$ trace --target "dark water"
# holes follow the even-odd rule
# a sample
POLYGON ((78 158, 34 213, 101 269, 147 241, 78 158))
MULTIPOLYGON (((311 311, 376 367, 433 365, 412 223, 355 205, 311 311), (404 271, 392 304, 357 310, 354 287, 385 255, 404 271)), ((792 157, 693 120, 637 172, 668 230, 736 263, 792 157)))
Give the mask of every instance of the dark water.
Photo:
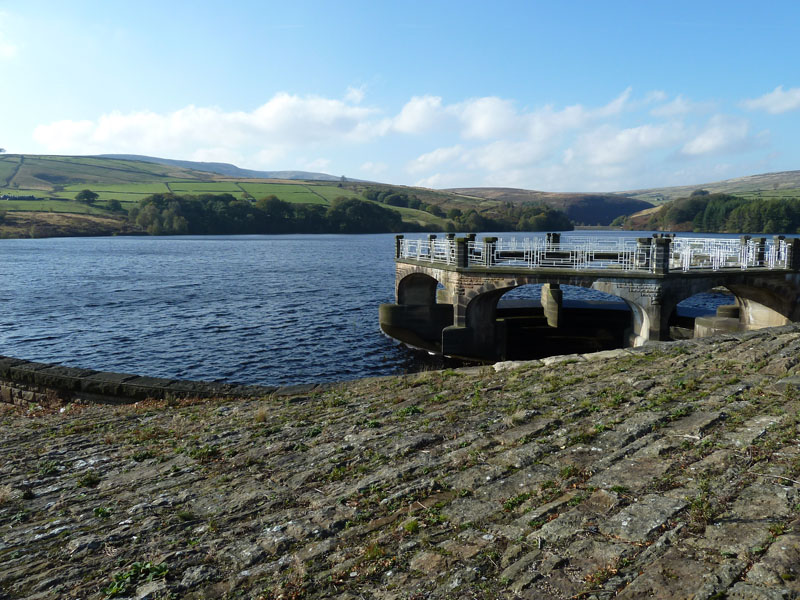
POLYGON ((375 375, 400 373, 420 367, 417 358, 378 331, 378 305, 394 299, 393 234, 350 236, 317 235, 142 238, 74 238, 31 240, 0 240, 0 355, 105 370, 178 378, 264 384, 280 384, 339 380, 375 375))

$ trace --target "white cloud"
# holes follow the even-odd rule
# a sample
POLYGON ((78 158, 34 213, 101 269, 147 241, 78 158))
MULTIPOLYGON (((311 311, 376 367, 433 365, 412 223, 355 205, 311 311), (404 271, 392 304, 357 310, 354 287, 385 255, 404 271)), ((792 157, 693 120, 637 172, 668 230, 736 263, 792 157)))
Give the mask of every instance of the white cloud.
POLYGON ((687 155, 698 155, 709 154, 740 150, 749 144, 749 124, 747 120, 721 115, 715 115, 709 121, 705 127, 699 134, 684 145, 681 151, 687 155))
POLYGON ((627 189, 672 183, 664 173, 675 174, 675 163, 711 173, 726 155, 764 144, 765 138, 752 134, 747 120, 719 114, 700 124, 698 113, 711 105, 657 91, 635 98, 630 87, 606 104, 520 107, 516 100, 490 96, 447 103, 438 95, 414 95, 396 112, 364 104, 364 88, 349 88, 342 99, 279 93, 252 111, 227 111, 214 107, 187 106, 171 112, 109 112, 91 120, 66 120, 39 125, 33 135, 45 150, 68 154, 125 152, 233 163, 243 167, 277 170, 300 167, 309 170, 329 172, 331 168, 406 184, 402 177, 414 177, 425 187, 462 187, 470 185, 490 185, 571 191, 627 189), (379 155, 383 162, 369 160, 379 155))
POLYGON ((439 148, 431 152, 419 156, 410 163, 407 168, 410 173, 419 173, 435 169, 446 163, 455 161, 463 156, 464 150, 462 146, 456 145, 457 146, 439 148))
POLYGON ((784 90, 782 84, 770 92, 758 98, 745 100, 742 105, 751 110, 763 110, 772 114, 779 114, 790 111, 800 109, 800 88, 791 88, 788 90, 784 90))
POLYGON ((330 167, 332 163, 331 159, 322 158, 318 158, 305 164, 304 169, 311 171, 324 171, 330 167))
POLYGON ((548 149, 535 142, 527 141, 499 140, 474 150, 471 154, 471 159, 476 167, 492 171, 507 170, 513 168, 528 167, 540 161, 549 155, 548 149))
POLYGON ((95 121, 74 121, 66 120, 38 126, 33 134, 35 140, 51 151, 75 153, 117 152, 122 151, 160 155, 169 154, 186 154, 187 149, 196 152, 216 148, 218 154, 225 148, 230 154, 248 147, 256 152, 267 148, 269 154, 275 154, 280 149, 333 141, 358 142, 373 136, 368 126, 377 111, 337 100, 311 96, 304 97, 280 93, 252 112, 225 112, 217 108, 188 106, 170 113, 162 114, 146 111, 129 113, 113 112, 101 116, 95 121))
POLYGON ((413 134, 425 133, 437 127, 445 117, 445 111, 443 110, 441 97, 427 96, 412 97, 403 107, 398 115, 393 119, 392 126, 394 130, 402 133, 413 134))
POLYGON ((667 94, 661 90, 653 90, 647 94, 644 100, 645 104, 650 104, 659 102, 663 102, 667 98, 667 94))
POLYGON ((686 115, 695 112, 704 112, 713 109, 713 103, 703 103, 693 102, 687 99, 682 95, 678 95, 671 101, 656 107, 650 111, 653 116, 671 118, 686 115))
POLYGON ((438 189, 461 187, 465 187, 464 182, 469 180, 469 178, 472 174, 460 172, 449 172, 445 173, 436 173, 430 176, 420 180, 414 183, 415 186, 438 189))
POLYGON ((685 136, 682 126, 676 123, 657 125, 647 124, 636 127, 618 130, 610 126, 602 126, 580 137, 568 156, 571 161, 576 157, 582 157, 589 165, 612 165, 629 162, 638 159, 645 153, 654 149, 666 147, 676 143, 685 136))
POLYGON ((495 97, 485 97, 470 100, 450 107, 449 112, 457 117, 462 125, 461 135, 468 139, 490 139, 511 134, 518 128, 521 118, 510 101, 495 97))
POLYGON ((360 171, 371 175, 378 175, 385 172, 389 169, 389 165, 385 163, 381 162, 377 162, 367 161, 360 166, 360 171))
POLYGON ((353 104, 359 104, 364 100, 366 87, 367 86, 363 85, 357 88, 351 87, 353 86, 348 87, 345 96, 345 100, 353 104))
POLYGON ((604 106, 594 111, 594 116, 599 117, 607 117, 619 114, 627 107, 632 93, 632 88, 628 87, 616 98, 604 106))

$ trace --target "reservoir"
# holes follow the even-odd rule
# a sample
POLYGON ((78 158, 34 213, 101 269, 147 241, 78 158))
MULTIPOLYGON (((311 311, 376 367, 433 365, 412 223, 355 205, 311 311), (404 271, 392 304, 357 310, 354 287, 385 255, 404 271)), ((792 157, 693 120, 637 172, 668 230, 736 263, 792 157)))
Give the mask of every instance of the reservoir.
MULTIPOLYGON (((394 301, 394 234, 373 235, 313 235, 131 237, 0 240, 0 355, 100 370, 174 378, 270 385, 331 381, 401 373, 425 367, 420 358, 378 331, 378 305, 394 301)), ((730 302, 729 296, 695 298, 687 310, 693 315, 713 312, 717 304, 730 302)), ((601 301, 596 292, 576 288, 565 291, 565 302, 601 301)), ((500 236, 519 238, 544 234, 507 233, 500 236)), ((518 299, 526 294, 522 287, 512 294, 518 299)), ((625 236, 648 235, 625 231, 625 236)))

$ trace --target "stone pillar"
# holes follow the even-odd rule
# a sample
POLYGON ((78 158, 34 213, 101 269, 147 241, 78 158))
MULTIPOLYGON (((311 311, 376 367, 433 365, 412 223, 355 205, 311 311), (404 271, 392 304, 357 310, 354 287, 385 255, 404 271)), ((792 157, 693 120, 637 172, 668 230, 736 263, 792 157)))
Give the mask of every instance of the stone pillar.
POLYGON ((435 254, 435 241, 437 237, 435 234, 429 234, 428 239, 428 243, 429 257, 432 262, 435 254))
POLYGON ((670 282, 675 280, 654 278, 647 279, 638 278, 634 280, 618 279, 614 281, 602 280, 596 281, 591 288, 617 296, 625 300, 632 312, 632 325, 629 343, 633 346, 641 346, 649 340, 666 340, 669 333, 668 319, 675 304, 672 300, 674 294, 670 290, 670 282))
POLYGON ((486 267, 492 266, 493 262, 493 253, 495 246, 496 242, 498 241, 498 237, 487 237, 483 239, 483 249, 484 263, 486 267))
POLYGON ((766 266, 765 250, 766 248, 766 237, 759 237, 753 239, 756 244, 756 266, 766 266))
POLYGON ((653 268, 655 274, 665 274, 669 273, 669 269, 671 238, 660 237, 653 240, 655 245, 654 262, 653 268))
POLYGON ((560 233, 548 232, 546 235, 546 243, 548 247, 552 246, 555 249, 559 247, 560 241, 560 233))
POLYGON ((560 288, 559 284, 549 284, 543 284, 541 291, 541 302, 544 314, 547 319, 548 326, 553 327, 558 327, 562 318, 563 292, 560 288))
POLYGON ((468 257, 468 239, 464 237, 459 237, 454 239, 455 245, 455 263, 458 268, 466 268, 469 266, 468 257))
POLYGON ((800 270, 800 239, 794 238, 787 241, 787 268, 797 271, 800 270))
POLYGON ((401 257, 401 249, 402 241, 404 237, 403 235, 396 235, 395 237, 396 239, 395 258, 398 259, 401 257))

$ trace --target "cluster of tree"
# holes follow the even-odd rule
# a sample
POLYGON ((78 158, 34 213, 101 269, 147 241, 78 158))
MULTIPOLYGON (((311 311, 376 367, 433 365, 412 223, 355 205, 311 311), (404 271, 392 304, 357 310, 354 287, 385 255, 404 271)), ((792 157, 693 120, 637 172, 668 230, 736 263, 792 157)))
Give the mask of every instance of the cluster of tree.
POLYGON ((391 206, 408 208, 421 210, 439 217, 445 217, 445 213, 443 209, 437 205, 433 204, 427 204, 421 201, 416 195, 390 188, 385 189, 369 188, 362 193, 364 198, 391 206))
POLYGON ((409 225, 403 222, 399 213, 374 203, 355 198, 337 198, 330 207, 306 204, 292 204, 271 196, 252 202, 236 198, 230 194, 205 194, 197 196, 168 194, 155 194, 145 198, 129 212, 129 220, 153 235, 182 234, 250 234, 283 233, 365 233, 398 232, 409 229, 409 225))
POLYGON ((798 198, 750 200, 727 194, 711 194, 703 190, 697 190, 690 197, 676 200, 665 205, 651 218, 649 226, 654 229, 669 230, 689 229, 699 232, 753 233, 800 233, 800 202, 798 198))
POLYGON ((501 232, 506 231, 568 231, 573 229, 573 225, 564 213, 546 205, 538 203, 526 203, 518 204, 506 203, 501 209, 490 216, 482 214, 471 208, 465 214, 459 209, 451 209, 447 215, 453 222, 453 230, 476 232, 489 231, 501 232))
POLYGON ((87 204, 92 204, 99 198, 99 194, 88 189, 84 189, 77 193, 75 197, 75 201, 87 204))

